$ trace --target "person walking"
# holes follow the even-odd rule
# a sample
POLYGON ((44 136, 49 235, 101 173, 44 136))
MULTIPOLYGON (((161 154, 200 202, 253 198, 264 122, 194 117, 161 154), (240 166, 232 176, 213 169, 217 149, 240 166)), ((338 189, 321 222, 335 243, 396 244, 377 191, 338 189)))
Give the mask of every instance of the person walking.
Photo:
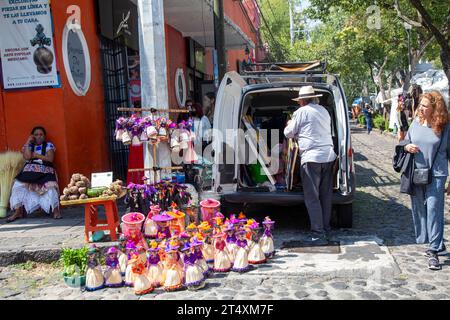
POLYGON ((403 97, 404 96, 400 95, 398 101, 398 105, 397 110, 396 108, 399 124, 398 137, 399 141, 405 140, 405 136, 408 130, 409 125, 407 120, 407 116, 405 110, 405 106, 404 102, 403 97))
POLYGON ((312 86, 305 86, 300 89, 298 97, 292 100, 299 102, 300 107, 294 113, 292 118, 284 129, 284 133, 287 138, 294 138, 298 140, 301 159, 301 167, 300 171, 304 193, 305 204, 307 208, 310 220, 312 236, 310 240, 315 244, 319 245, 327 243, 327 234, 331 230, 330 223, 332 207, 332 198, 333 164, 336 158, 332 139, 331 128, 331 118, 327 109, 317 103, 317 97, 323 96, 320 94, 316 94, 312 86))
POLYGON ((373 127, 372 126, 373 121, 372 117, 373 115, 373 110, 368 103, 365 103, 365 105, 363 111, 365 117, 368 134, 371 132, 373 127))
POLYGON ((431 183, 425 184, 420 184, 413 182, 411 199, 412 207, 412 214, 417 244, 428 244, 429 247, 424 254, 428 257, 428 268, 434 270, 441 270, 438 256, 447 254, 444 242, 444 193, 450 194, 450 184, 445 191, 445 185, 448 174, 448 162, 450 158, 450 141, 449 114, 442 95, 437 90, 422 95, 413 121, 407 133, 405 140, 405 151, 414 154, 415 168, 420 169, 429 169, 431 176, 431 183))

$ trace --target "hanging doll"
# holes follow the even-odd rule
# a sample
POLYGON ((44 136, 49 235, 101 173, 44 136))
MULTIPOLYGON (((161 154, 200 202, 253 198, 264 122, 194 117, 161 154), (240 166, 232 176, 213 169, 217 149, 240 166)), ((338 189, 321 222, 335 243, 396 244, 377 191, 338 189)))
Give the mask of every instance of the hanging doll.
POLYGON ((265 255, 261 248, 260 244, 259 243, 260 238, 258 234, 260 228, 258 227, 258 223, 254 220, 250 219, 247 224, 250 235, 249 245, 248 262, 251 264, 261 264, 266 262, 267 260, 265 255))
POLYGON ((150 244, 150 248, 148 250, 149 256, 148 254, 147 267, 147 275, 153 287, 157 287, 161 286, 162 280, 163 266, 159 254, 159 250, 157 242, 153 240, 150 244))
POLYGON ((151 283, 147 276, 145 265, 137 254, 133 253, 129 263, 132 267, 132 272, 134 276, 134 291, 136 295, 141 295, 152 292, 154 288, 151 283))
POLYGON ((236 272, 241 273, 248 271, 250 268, 248 261, 248 251, 249 249, 247 241, 245 238, 246 231, 244 230, 240 230, 236 232, 237 239, 236 244, 238 248, 232 270, 236 272))
POLYGON ((100 263, 98 258, 99 250, 95 245, 91 245, 87 253, 87 263, 86 278, 86 282, 85 286, 87 291, 93 291, 98 290, 104 288, 104 279, 100 263))
POLYGON ((184 258, 185 281, 184 285, 190 290, 199 290, 205 286, 205 278, 203 274, 202 269, 195 263, 196 259, 195 254, 189 243, 185 243, 181 251, 183 252, 184 258))
POLYGON ((147 137, 149 138, 152 143, 156 143, 157 141, 158 130, 156 129, 156 125, 155 121, 150 118, 152 117, 147 117, 146 125, 146 129, 147 137))
POLYGON ((122 276, 125 276, 126 268, 127 268, 128 256, 124 251, 126 250, 126 246, 127 240, 124 234, 121 234, 119 238, 119 247, 118 256, 119 264, 122 276))
POLYGON ((268 217, 268 216, 264 218, 266 219, 261 223, 264 225, 264 231, 263 235, 260 240, 260 245, 262 250, 267 258, 270 258, 274 256, 275 252, 273 238, 271 230, 275 222, 268 217))
POLYGON ((203 275, 206 277, 210 274, 212 270, 208 265, 202 253, 201 248, 203 246, 203 242, 198 240, 199 235, 195 236, 191 239, 191 247, 195 248, 193 249, 195 256, 196 262, 195 262, 202 270, 203 275))
POLYGON ((213 272, 230 272, 232 265, 228 252, 225 239, 226 235, 224 232, 220 231, 214 235, 215 240, 214 249, 215 247, 214 256, 214 263, 213 272))
POLYGON ((158 231, 158 226, 156 222, 151 218, 154 216, 159 215, 159 214, 161 210, 159 206, 155 205, 150 207, 150 210, 144 223, 144 237, 153 239, 157 237, 158 231))
POLYGON ((180 132, 177 127, 177 125, 175 122, 171 122, 168 127, 169 128, 170 140, 170 147, 173 153, 179 153, 180 149, 179 136, 180 132))
POLYGON ((132 145, 134 146, 138 146, 142 144, 140 138, 144 128, 141 120, 136 114, 133 114, 129 120, 129 121, 133 121, 133 123, 131 127, 132 145))
POLYGON ((132 287, 134 283, 134 277, 132 271, 133 264, 130 261, 133 254, 138 256, 137 252, 136 251, 136 247, 133 242, 128 242, 126 247, 128 258, 127 267, 125 273, 124 285, 132 287))
POLYGON ((163 271, 162 282, 162 288, 166 291, 174 291, 182 288, 184 281, 184 274, 178 262, 178 250, 179 246, 172 241, 170 241, 165 251, 166 255, 166 262, 165 267, 163 271))
POLYGON ((186 121, 182 120, 178 125, 179 129, 179 146, 181 150, 185 150, 188 149, 189 144, 190 140, 190 133, 188 129, 186 128, 187 124, 186 121))
POLYGON ((162 116, 159 120, 159 127, 158 134, 158 138, 167 138, 168 133, 167 128, 167 119, 163 117, 162 116))
POLYGON ((110 247, 107 252, 106 260, 106 266, 107 266, 104 274, 106 287, 119 287, 123 286, 123 282, 120 267, 118 256, 118 250, 114 247, 110 247))
POLYGON ((125 129, 126 119, 123 117, 119 117, 116 121, 116 126, 115 135, 116 141, 122 141, 122 137, 125 129))

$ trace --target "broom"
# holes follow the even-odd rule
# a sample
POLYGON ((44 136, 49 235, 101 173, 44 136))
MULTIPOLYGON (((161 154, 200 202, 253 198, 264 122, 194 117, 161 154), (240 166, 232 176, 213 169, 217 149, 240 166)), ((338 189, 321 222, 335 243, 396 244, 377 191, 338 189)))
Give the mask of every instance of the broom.
POLYGON ((14 178, 18 175, 22 168, 24 164, 24 160, 23 155, 19 152, 8 151, 0 154, 0 218, 5 218, 7 214, 7 210, 14 178))

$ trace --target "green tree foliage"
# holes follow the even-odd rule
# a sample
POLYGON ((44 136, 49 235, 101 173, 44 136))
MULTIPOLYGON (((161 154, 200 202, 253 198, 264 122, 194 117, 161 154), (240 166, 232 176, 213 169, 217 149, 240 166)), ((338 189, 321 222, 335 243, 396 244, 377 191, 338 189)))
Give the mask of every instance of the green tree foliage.
MULTIPOLYGON (((340 74, 349 102, 365 92, 370 93, 397 87, 401 85, 396 76, 399 72, 404 78, 408 68, 408 42, 404 24, 404 17, 414 20, 418 20, 417 9, 410 4, 415 0, 391 0, 377 1, 377 7, 371 7, 375 3, 371 0, 310 0, 311 6, 302 14, 321 23, 311 31, 311 38, 301 37, 291 47, 289 29, 289 4, 287 0, 258 0, 265 19, 262 29, 262 33, 271 50, 270 61, 289 61, 326 60, 328 64, 328 71, 340 74), (379 13, 379 29, 376 24, 379 13)), ((437 63, 437 67, 442 66, 441 48, 428 29, 419 25, 413 27, 411 41, 413 65, 417 64, 421 57, 437 63)), ((449 8, 445 1, 427 1, 424 6, 434 23, 448 38, 449 8)))

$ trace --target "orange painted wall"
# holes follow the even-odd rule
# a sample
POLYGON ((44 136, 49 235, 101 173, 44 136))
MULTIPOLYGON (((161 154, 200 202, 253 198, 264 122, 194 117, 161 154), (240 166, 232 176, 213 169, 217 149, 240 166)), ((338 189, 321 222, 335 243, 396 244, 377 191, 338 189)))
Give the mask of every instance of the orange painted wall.
POLYGON ((54 28, 54 39, 57 67, 60 73, 62 88, 44 89, 26 89, 3 92, 4 110, 3 116, 5 120, 6 138, 6 146, 11 149, 18 150, 22 147, 34 126, 41 125, 46 128, 48 135, 48 140, 53 142, 57 148, 55 162, 59 178, 60 187, 66 186, 72 173, 79 172, 90 176, 91 172, 105 171, 109 169, 106 140, 105 121, 101 67, 101 60, 94 4, 91 0, 82 0, 76 1, 82 12, 82 28, 89 46, 92 69, 91 85, 86 97, 79 97, 74 94, 68 82, 63 64, 61 44, 63 28, 67 18, 66 9, 74 1, 64 0, 52 1, 52 12, 54 28))
POLYGON ((167 24, 165 26, 166 46, 168 87, 169 103, 169 108, 179 108, 178 103, 176 98, 175 89, 175 80, 176 72, 178 68, 183 68, 186 84, 187 87, 187 49, 186 40, 179 31, 167 24))

